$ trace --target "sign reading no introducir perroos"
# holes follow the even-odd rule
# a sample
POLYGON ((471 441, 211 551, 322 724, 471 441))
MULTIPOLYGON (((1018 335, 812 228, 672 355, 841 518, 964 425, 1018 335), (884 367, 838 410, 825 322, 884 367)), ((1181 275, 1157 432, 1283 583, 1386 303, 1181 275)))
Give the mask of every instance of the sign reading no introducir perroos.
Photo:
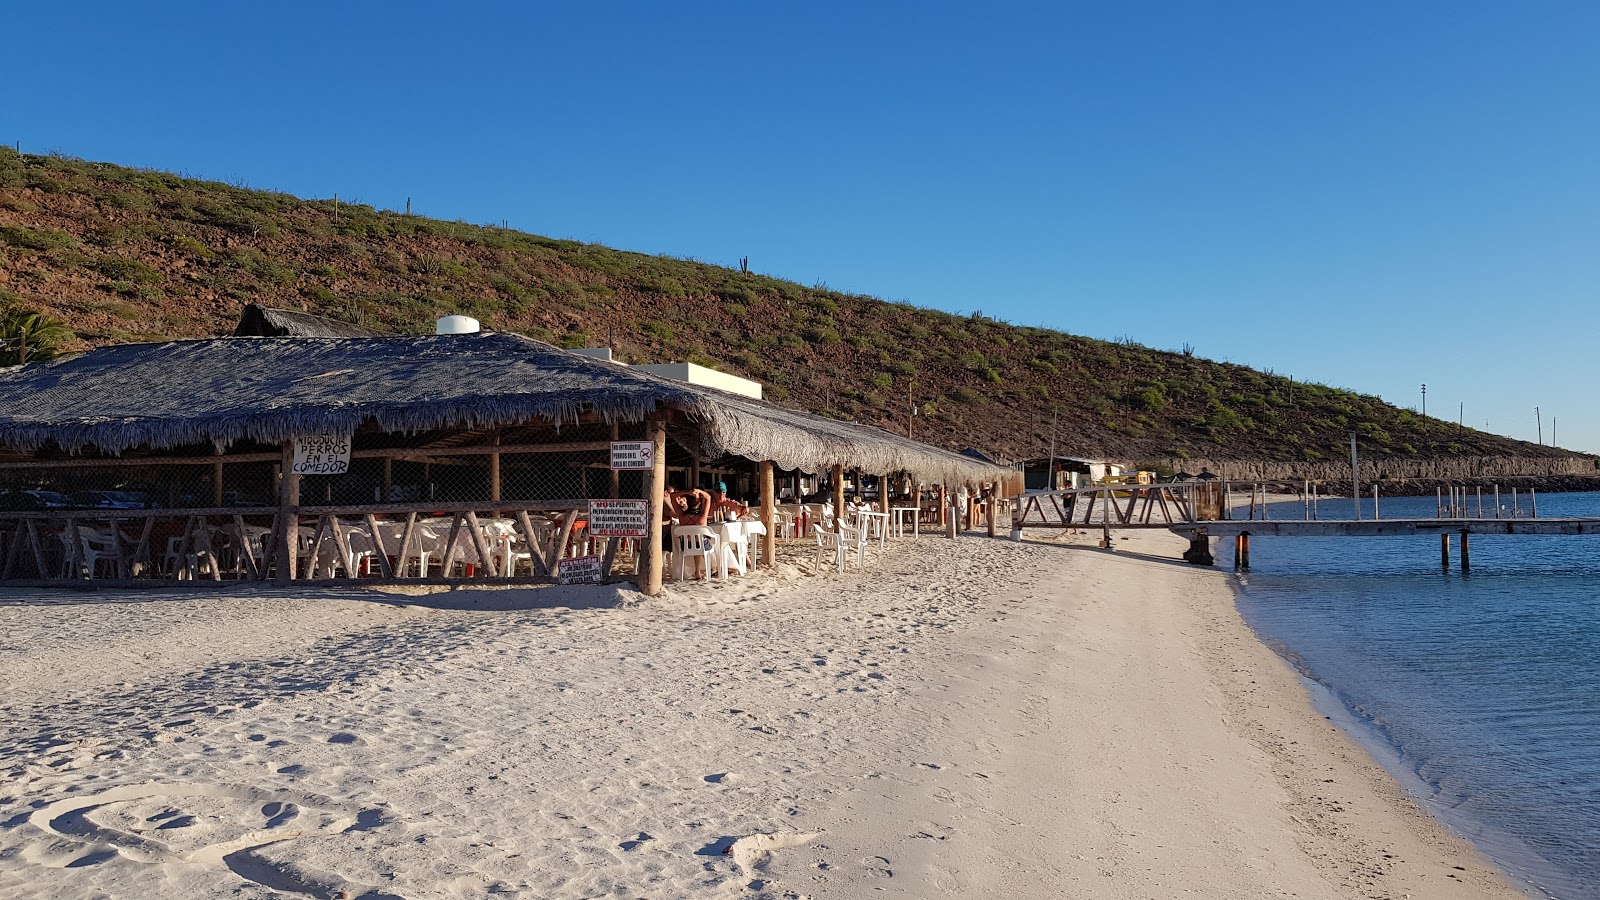
POLYGON ((352 436, 348 434, 315 434, 297 436, 294 440, 294 457, 292 471, 298 475, 339 475, 347 472, 350 465, 352 436))
POLYGON ((610 468, 614 470, 645 470, 652 469, 654 465, 654 443, 649 441, 613 441, 611 445, 611 459, 610 468))
POLYGON ((648 503, 644 500, 589 500, 588 530, 593 537, 646 537, 648 503))

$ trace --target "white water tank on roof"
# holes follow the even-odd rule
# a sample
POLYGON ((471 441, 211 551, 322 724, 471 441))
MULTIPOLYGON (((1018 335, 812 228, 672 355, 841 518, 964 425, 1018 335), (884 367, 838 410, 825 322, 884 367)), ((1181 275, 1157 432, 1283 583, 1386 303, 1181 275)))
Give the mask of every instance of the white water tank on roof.
POLYGON ((436 323, 436 334, 442 335, 453 334, 469 334, 481 332, 481 323, 473 317, 461 315, 448 315, 438 319, 436 323))

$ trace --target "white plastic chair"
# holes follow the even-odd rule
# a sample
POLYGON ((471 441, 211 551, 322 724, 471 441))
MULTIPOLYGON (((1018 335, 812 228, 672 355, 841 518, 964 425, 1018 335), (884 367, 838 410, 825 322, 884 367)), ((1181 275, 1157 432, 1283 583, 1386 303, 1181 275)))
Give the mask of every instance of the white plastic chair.
MULTIPOLYGON (((101 562, 111 564, 111 577, 117 577, 118 541, 121 537, 109 529, 103 532, 96 529, 79 525, 78 530, 84 577, 91 579, 97 577, 97 568, 101 562)), ((63 533, 63 541, 66 541, 66 533, 63 533)))
POLYGON ((838 574, 843 574, 845 567, 846 548, 840 534, 826 530, 820 525, 813 525, 813 532, 817 547, 817 555, 814 563, 813 574, 819 574, 825 557, 831 555, 834 559, 838 574))
POLYGON ((856 526, 844 525, 840 533, 841 549, 841 572, 844 557, 851 553, 855 554, 857 567, 864 567, 866 560, 866 551, 871 539, 868 529, 856 526))
POLYGON ((709 579, 713 575, 720 543, 717 533, 711 528, 704 526, 674 526, 672 540, 674 553, 675 579, 683 582, 686 578, 686 561, 692 557, 700 557, 704 563, 705 577, 709 579))

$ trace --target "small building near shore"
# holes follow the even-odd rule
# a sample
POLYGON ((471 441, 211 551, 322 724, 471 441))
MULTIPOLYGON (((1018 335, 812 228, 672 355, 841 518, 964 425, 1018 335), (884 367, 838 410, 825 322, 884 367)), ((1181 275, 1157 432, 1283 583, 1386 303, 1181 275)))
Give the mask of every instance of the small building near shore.
POLYGON ((1022 461, 1025 486, 1028 491, 1062 490, 1088 486, 1101 481, 1107 477, 1120 475, 1125 471, 1123 466, 1106 460, 1059 455, 1031 458, 1022 461))

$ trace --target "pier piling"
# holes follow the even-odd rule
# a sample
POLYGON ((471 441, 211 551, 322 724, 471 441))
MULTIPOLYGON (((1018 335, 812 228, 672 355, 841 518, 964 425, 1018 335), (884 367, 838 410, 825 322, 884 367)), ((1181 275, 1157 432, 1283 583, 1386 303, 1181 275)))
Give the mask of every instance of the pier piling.
POLYGON ((1441 562, 1444 569, 1448 570, 1450 566, 1450 536, 1447 532, 1440 535, 1441 541, 1441 562))
POLYGON ((1460 560, 1461 570, 1464 574, 1470 569, 1470 535, 1468 531, 1464 530, 1460 534, 1460 560))

